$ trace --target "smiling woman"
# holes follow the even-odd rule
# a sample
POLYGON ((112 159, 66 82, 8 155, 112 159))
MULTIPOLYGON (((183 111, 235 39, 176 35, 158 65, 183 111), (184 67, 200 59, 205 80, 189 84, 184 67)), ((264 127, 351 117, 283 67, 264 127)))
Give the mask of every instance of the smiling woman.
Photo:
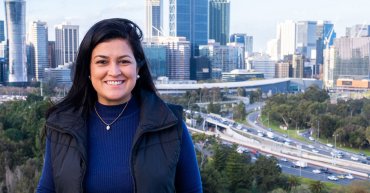
POLYGON ((170 193, 202 193, 202 186, 198 167, 193 145, 187 129, 182 120, 182 108, 179 106, 167 104, 158 96, 148 68, 148 64, 141 46, 142 32, 136 24, 129 20, 116 18, 103 20, 95 24, 87 33, 81 43, 77 57, 73 85, 65 99, 49 109, 45 128, 46 136, 46 145, 44 166, 37 190, 38 193, 49 192, 86 192, 90 193, 97 192, 170 193))
POLYGON ((92 53, 90 68, 91 74, 90 78, 93 86, 97 93, 98 102, 105 105, 117 105, 128 101, 131 97, 131 91, 135 86, 138 73, 137 65, 132 51, 126 40, 122 39, 114 39, 99 44, 95 47, 92 53))

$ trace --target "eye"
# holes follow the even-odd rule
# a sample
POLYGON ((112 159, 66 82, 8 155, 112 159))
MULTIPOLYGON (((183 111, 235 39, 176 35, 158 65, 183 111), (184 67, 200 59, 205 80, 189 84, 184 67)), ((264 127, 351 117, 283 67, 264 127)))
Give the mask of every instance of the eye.
POLYGON ((119 64, 126 65, 130 64, 132 62, 128 60, 119 60, 119 64))
POLYGON ((106 60, 98 60, 94 63, 103 65, 108 63, 108 61, 106 60))

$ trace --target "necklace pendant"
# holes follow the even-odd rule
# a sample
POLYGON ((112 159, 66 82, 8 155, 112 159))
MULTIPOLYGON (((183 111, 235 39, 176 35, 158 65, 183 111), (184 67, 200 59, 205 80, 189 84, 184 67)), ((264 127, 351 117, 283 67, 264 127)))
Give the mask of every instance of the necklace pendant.
POLYGON ((106 127, 107 130, 110 130, 110 126, 108 124, 106 127))

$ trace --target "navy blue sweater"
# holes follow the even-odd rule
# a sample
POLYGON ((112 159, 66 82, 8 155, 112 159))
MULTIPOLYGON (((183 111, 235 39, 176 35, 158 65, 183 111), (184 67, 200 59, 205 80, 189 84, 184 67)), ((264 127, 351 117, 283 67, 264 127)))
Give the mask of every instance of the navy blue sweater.
MULTIPOLYGON (((88 193, 110 193, 133 192, 133 186, 132 175, 130 171, 130 154, 134 135, 139 123, 140 108, 137 102, 133 97, 130 101, 121 117, 113 124, 108 132, 105 126, 94 111, 90 112, 88 124, 88 160, 87 169, 85 177, 85 188, 88 193)), ((176 173, 175 185, 177 193, 202 193, 202 187, 193 145, 186 126, 183 124, 182 146, 176 173)), ((42 173, 37 190, 38 193, 47 193, 54 192, 54 182, 52 176, 52 167, 50 157, 50 139, 47 137, 45 159, 42 173)), ((125 104, 113 106, 106 106, 96 102, 96 107, 99 114, 106 123, 111 123, 121 111, 125 104)))

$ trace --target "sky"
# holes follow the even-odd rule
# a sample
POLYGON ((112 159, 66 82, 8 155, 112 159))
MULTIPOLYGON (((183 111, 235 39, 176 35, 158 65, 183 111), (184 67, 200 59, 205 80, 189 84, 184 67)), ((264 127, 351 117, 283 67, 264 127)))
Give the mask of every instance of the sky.
MULTIPOLYGON (((276 37, 276 25, 280 22, 287 20, 292 20, 296 21, 305 20, 327 20, 332 22, 337 33, 337 37, 343 36, 345 32, 345 28, 358 24, 370 24, 370 13, 369 9, 370 5, 370 0, 270 0, 230 0, 231 5, 230 12, 230 33, 245 33, 254 37, 254 51, 265 51, 267 42, 276 37)), ((145 0, 68 0, 26 0, 26 16, 27 24, 33 21, 39 20, 48 22, 49 34, 49 40, 54 40, 54 26, 66 21, 80 26, 80 42, 86 32, 93 24, 102 19, 116 17, 121 17, 129 19, 141 26, 142 30, 145 30, 145 0)), ((4 11, 4 0, 0 4, 0 20, 5 20, 4 11)))

